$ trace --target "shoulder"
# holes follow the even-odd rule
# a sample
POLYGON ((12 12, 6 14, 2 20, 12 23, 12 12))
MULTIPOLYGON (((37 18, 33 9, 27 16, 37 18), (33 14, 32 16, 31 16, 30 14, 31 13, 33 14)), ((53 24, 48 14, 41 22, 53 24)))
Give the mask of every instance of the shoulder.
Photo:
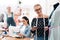
POLYGON ((31 19, 33 20, 37 19, 36 18, 36 16, 31 19))
POLYGON ((34 18, 38 18, 37 14, 34 18))
POLYGON ((48 18, 48 15, 45 15, 44 13, 43 18, 48 18))
POLYGON ((35 22, 36 20, 36 18, 34 18, 33 17, 32 22, 35 22))
POLYGON ((27 25, 30 26, 30 24, 27 25))
POLYGON ((26 30, 30 30, 31 26, 29 24, 27 27, 26 25, 26 30))

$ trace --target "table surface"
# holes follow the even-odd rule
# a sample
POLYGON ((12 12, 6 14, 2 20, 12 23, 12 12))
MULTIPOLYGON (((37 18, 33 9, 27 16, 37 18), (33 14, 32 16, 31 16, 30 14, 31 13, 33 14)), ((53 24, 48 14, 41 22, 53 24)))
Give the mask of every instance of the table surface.
MULTIPOLYGON (((4 37, 5 39, 10 40, 33 40, 33 38, 20 38, 8 37, 4 37)), ((0 38, 0 40, 4 39, 2 38, 0 38)))
MULTIPOLYGON (((31 40, 33 38, 20 38, 10 37, 9 35, 5 35, 4 38, 0 38, 0 40, 4 39, 5 40, 5 39, 8 40, 31 40)), ((0 34, 4 31, 6 30, 0 30, 0 34)))
MULTIPOLYGON (((8 37, 3 37, 7 40, 30 40, 30 38, 20 38, 8 37)), ((4 39, 2 38, 0 38, 0 40, 4 39)))

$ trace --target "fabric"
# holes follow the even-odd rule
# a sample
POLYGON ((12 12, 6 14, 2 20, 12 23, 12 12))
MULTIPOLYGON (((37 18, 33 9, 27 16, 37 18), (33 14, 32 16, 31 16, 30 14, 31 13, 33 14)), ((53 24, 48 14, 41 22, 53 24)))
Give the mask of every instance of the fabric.
POLYGON ((4 14, 0 14, 0 22, 4 22, 4 14))
POLYGON ((8 28, 11 24, 11 26, 16 26, 16 25, 13 18, 12 17, 8 17, 7 20, 8 28))
POLYGON ((35 34, 34 39, 35 40, 44 40, 48 40, 48 37, 45 36, 45 39, 44 38, 44 36, 36 36, 35 34))
POLYGON ((53 13, 59 5, 59 3, 57 3, 53 5, 54 8, 49 17, 50 20, 52 18, 50 17, 54 14, 53 13))
POLYGON ((50 33, 49 40, 60 40, 60 4, 54 12, 51 19, 52 21, 51 22, 50 33))
POLYGON ((12 16, 10 17, 9 18, 7 14, 7 22, 9 28, 10 24, 12 26, 16 26, 14 19, 13 20, 13 13, 11 14, 12 16))
POLYGON ((26 37, 30 37, 30 32, 31 28, 28 24, 28 26, 21 25, 23 26, 20 26, 20 33, 22 34, 26 37))
POLYGON ((39 36, 38 38, 35 34, 34 39, 35 40, 44 40, 44 36, 39 36))
MULTIPOLYGON (((40 27, 36 30, 40 33, 37 33, 38 37, 39 35, 42 36, 43 36, 44 32, 44 22, 43 18, 38 18, 37 26, 38 27, 40 27)), ((35 17, 32 22, 32 27, 35 26, 36 26, 36 21, 37 19, 35 17)), ((48 26, 48 18, 45 18, 45 26, 48 26)))
MULTIPOLYGON (((38 19, 37 26, 38 27, 37 32, 37 37, 43 36, 44 38, 44 26, 46 26, 48 26, 48 18, 45 18, 45 20, 43 18, 35 18, 32 20, 32 22, 31 26, 33 27, 37 25, 36 24, 37 19, 38 19), (44 24, 44 20, 45 22, 45 25, 44 24)), ((48 32, 46 32, 45 32, 46 38, 48 36, 48 32), (47 33, 47 36, 46 34, 47 33)), ((36 33, 35 34, 36 36, 36 33)), ((40 38, 40 40, 41 40, 41 39, 40 38)))
POLYGON ((54 8, 49 17, 49 28, 51 25, 51 18, 54 12, 59 5, 59 3, 57 3, 53 5, 54 8))

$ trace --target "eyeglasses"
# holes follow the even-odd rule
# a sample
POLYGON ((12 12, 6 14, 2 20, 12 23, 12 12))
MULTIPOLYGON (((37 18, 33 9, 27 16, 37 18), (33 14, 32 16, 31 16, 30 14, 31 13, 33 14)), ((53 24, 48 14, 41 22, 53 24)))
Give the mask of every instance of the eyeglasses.
POLYGON ((39 9, 35 9, 35 11, 38 11, 42 9, 40 7, 39 9))

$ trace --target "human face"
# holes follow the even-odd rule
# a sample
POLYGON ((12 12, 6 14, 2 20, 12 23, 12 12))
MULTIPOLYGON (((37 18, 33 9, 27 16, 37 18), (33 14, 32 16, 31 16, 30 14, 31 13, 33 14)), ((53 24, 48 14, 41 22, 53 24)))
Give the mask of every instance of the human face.
POLYGON ((60 0, 58 0, 59 2, 60 4, 60 0))
POLYGON ((23 24, 25 25, 29 24, 27 23, 28 21, 24 19, 22 19, 22 20, 23 24))
POLYGON ((19 7, 19 15, 21 15, 22 11, 21 7, 20 9, 19 7))
POLYGON ((34 8, 36 13, 39 15, 42 11, 42 10, 41 6, 35 6, 34 8))
POLYGON ((7 7, 7 12, 11 13, 9 12, 11 12, 11 7, 7 7))

